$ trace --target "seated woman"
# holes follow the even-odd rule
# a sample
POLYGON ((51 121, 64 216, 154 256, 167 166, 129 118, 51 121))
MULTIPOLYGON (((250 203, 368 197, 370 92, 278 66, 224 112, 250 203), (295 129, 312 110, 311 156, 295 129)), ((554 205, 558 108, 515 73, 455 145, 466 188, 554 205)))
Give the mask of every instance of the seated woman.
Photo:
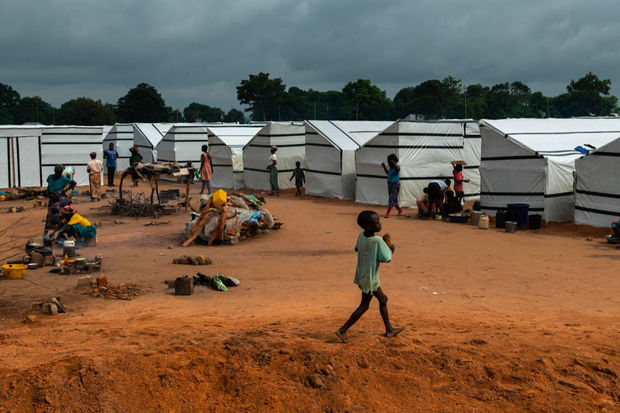
POLYGON ((70 204, 70 201, 66 194, 67 191, 72 189, 76 186, 76 182, 69 177, 64 176, 63 173, 65 168, 61 165, 56 165, 54 169, 54 174, 48 176, 46 181, 48 186, 47 188, 49 201, 45 227, 44 231, 44 235, 47 235, 49 231, 55 230, 58 226, 62 217, 61 212, 62 208, 70 204))
POLYGON ((69 205, 64 207, 63 206, 61 223, 57 229, 53 234, 51 238, 54 239, 73 237, 80 245, 86 243, 91 239, 96 237, 96 228, 87 220, 78 214, 74 207, 69 205))

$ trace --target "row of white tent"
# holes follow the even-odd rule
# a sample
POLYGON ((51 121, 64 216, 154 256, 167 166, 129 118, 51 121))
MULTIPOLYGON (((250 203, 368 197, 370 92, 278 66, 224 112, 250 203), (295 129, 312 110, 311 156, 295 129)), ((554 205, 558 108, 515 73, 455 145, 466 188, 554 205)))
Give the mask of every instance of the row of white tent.
MULTIPOLYGON (((467 198, 480 198, 482 210, 491 215, 510 203, 529 203, 531 213, 540 213, 546 221, 574 221, 579 224, 607 226, 620 212, 620 119, 580 118, 576 119, 533 119, 420 121, 331 121, 273 122, 265 124, 117 124, 111 127, 40 127, 18 126, 0 127, 0 162, 0 187, 42 185, 56 162, 78 167, 86 165, 89 151, 99 152, 113 142, 120 154, 118 170, 128 166, 129 148, 134 145, 139 146, 145 162, 171 162, 199 164, 201 146, 208 143, 214 162, 213 186, 227 188, 248 188, 262 190, 269 188, 267 166, 270 146, 277 145, 280 188, 293 187, 290 177, 297 161, 301 163, 306 175, 306 193, 311 195, 355 200, 362 203, 383 205, 387 202, 385 174, 380 165, 392 152, 399 157, 401 169, 400 205, 412 206, 424 187, 433 179, 451 179, 451 160, 466 160, 464 175, 469 181, 463 186, 467 198)), ((88 183, 85 173, 77 179, 80 185, 88 183)))

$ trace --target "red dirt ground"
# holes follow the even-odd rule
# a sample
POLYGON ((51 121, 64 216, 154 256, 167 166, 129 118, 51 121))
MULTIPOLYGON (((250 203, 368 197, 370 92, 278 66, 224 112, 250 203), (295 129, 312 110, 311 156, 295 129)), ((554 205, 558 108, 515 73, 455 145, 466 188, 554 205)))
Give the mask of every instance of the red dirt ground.
MULTIPOLYGON (((360 292, 352 282, 355 266, 356 215, 367 206, 345 201, 293 197, 288 191, 279 198, 268 198, 267 208, 285 223, 283 229, 230 246, 181 248, 185 213, 169 217, 171 224, 146 228, 144 217, 123 225, 115 225, 104 201, 96 205, 83 199, 76 206, 90 221, 101 222, 98 247, 80 250, 84 256, 104 255, 104 273, 112 283, 135 282, 148 286, 148 293, 131 301, 96 299, 75 292, 76 276, 50 275, 48 268, 28 271, 24 280, 0 280, 0 412, 45 411, 121 412, 258 411, 364 412, 369 411, 620 411, 618 379, 620 372, 620 250, 606 244, 599 230, 552 224, 540 230, 510 234, 494 229, 483 231, 468 225, 393 217, 382 221, 397 247, 392 262, 381 267, 381 278, 393 323, 407 328, 400 336, 389 340, 381 335, 383 328, 376 301, 349 334, 350 344, 340 344, 333 334, 359 302, 360 292), (211 274, 218 272, 240 278, 241 285, 226 292, 204 289, 191 296, 172 296, 162 281, 199 271, 211 274), (56 316, 39 315, 31 324, 21 322, 32 302, 60 294, 70 313, 56 316), (214 262, 209 267, 171 265, 173 257, 187 253, 208 255, 214 262)), ((41 235, 45 208, 30 208, 24 213, 1 215, 3 224, 13 222, 22 215, 29 217, 16 234, 20 242, 41 235)))

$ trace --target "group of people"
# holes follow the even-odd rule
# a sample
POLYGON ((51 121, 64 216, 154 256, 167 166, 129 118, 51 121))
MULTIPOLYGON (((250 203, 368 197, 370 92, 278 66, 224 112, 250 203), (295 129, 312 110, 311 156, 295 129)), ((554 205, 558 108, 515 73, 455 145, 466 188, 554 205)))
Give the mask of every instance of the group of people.
MULTIPOLYGON (((462 211, 462 203, 464 196, 463 183, 470 181, 464 178, 462 173, 463 165, 457 162, 453 167, 454 191, 450 186, 452 183, 450 179, 437 179, 432 181, 423 189, 423 193, 419 195, 416 201, 418 209, 417 217, 425 219, 430 218, 434 212, 438 212, 444 216, 462 211)), ((402 208, 400 207, 398 198, 400 190, 400 169, 398 157, 394 154, 390 154, 387 158, 387 164, 381 163, 383 169, 387 176, 388 192, 388 206, 384 218, 388 218, 393 207, 398 211, 398 215, 402 215, 402 208)))

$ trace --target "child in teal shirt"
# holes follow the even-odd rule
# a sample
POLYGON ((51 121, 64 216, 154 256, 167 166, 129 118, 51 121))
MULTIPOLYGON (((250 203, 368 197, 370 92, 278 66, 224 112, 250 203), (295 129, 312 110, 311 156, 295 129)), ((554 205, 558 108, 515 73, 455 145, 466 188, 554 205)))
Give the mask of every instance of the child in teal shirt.
POLYGON ((379 268, 380 262, 390 262, 394 249, 393 245, 388 246, 382 238, 375 235, 382 228, 378 214, 373 211, 362 211, 357 218, 357 223, 364 231, 359 234, 355 249, 358 254, 357 267, 354 282, 362 291, 361 303, 341 328, 337 330, 336 334, 344 343, 348 342, 346 332, 368 309, 373 296, 378 299, 380 311, 386 330, 386 337, 393 337, 405 329, 394 327, 390 324, 387 307, 387 297, 383 292, 380 286, 379 275, 379 268))

